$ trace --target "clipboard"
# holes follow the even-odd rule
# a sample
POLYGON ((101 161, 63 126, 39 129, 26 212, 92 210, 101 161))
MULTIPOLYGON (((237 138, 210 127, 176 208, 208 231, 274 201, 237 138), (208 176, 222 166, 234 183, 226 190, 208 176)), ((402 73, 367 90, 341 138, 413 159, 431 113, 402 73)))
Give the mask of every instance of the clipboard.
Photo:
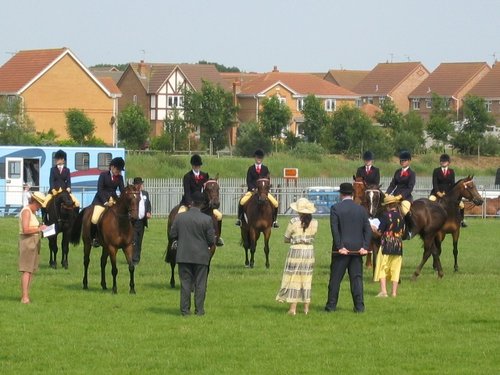
POLYGON ((52 225, 47 226, 45 230, 42 231, 42 235, 44 238, 47 237, 51 236, 56 234, 55 225, 56 224, 52 224, 52 225))

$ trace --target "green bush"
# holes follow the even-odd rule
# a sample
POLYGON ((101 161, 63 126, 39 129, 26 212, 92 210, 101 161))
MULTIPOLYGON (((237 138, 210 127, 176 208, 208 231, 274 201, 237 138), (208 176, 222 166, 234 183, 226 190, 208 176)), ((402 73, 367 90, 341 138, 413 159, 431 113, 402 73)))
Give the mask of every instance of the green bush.
POLYGON ((242 156, 250 157, 254 155, 255 150, 260 148, 267 154, 271 152, 273 147, 271 139, 263 134, 258 124, 254 122, 250 122, 241 124, 238 130, 238 138, 236 146, 236 154, 242 156))
POLYGON ((150 145, 150 149, 152 150, 165 151, 171 151, 172 147, 172 143, 170 137, 167 133, 165 133, 160 136, 153 137, 151 140, 150 145))
POLYGON ((481 143, 480 152, 481 155, 486 156, 493 156, 500 155, 500 139, 495 136, 491 135, 487 135, 483 140, 481 143))
POLYGON ((289 153, 297 158, 302 159, 307 159, 315 161, 321 161, 322 158, 326 153, 325 149, 321 145, 314 143, 301 142, 289 153))

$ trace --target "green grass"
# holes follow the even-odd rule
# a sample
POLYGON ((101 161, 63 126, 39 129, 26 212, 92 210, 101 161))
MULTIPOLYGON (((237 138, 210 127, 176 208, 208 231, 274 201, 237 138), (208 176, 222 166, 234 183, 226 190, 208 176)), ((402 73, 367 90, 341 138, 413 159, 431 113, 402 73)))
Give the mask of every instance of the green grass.
MULTIPOLYGON (((17 269, 17 220, 0 219, 3 258, 0 264, 0 374, 39 373, 64 374, 314 374, 497 374, 500 367, 498 354, 500 325, 499 300, 500 271, 498 259, 498 221, 469 219, 469 227, 463 230, 460 243, 459 272, 454 274, 450 239, 445 241, 442 259, 445 277, 438 281, 429 262, 417 282, 411 282, 410 277, 421 256, 421 242, 416 239, 406 243, 399 298, 377 299, 378 285, 370 281, 370 272, 365 272, 365 314, 353 314, 348 280, 343 281, 337 313, 327 314, 322 311, 326 298, 329 269, 331 238, 327 219, 321 219, 317 241, 311 312, 306 316, 301 313, 294 317, 286 315, 287 306, 275 302, 288 245, 281 242, 286 220, 271 236, 271 269, 265 270, 262 244, 257 248, 255 269, 244 269, 244 251, 239 246, 239 230, 232 225, 233 218, 227 217, 223 235, 227 245, 217 250, 212 262, 204 317, 181 317, 179 311, 179 289, 172 290, 167 285, 169 273, 163 260, 165 220, 153 219, 145 235, 142 261, 136 271, 136 295, 128 295, 128 273, 123 254, 119 255, 118 294, 100 290, 99 249, 92 252, 88 291, 82 290, 82 248, 70 248, 69 270, 48 268, 48 243, 43 241, 41 266, 31 289, 32 305, 20 304, 19 276, 17 269)), ((108 264, 107 281, 111 284, 110 268, 108 264)))

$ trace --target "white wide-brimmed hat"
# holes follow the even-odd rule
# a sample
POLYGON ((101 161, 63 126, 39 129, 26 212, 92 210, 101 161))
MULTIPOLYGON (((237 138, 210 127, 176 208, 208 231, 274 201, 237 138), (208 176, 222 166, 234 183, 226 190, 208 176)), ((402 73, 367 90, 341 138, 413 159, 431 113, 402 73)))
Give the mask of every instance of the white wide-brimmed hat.
POLYGON ((291 203, 290 206, 291 208, 299 213, 310 214, 311 214, 317 211, 313 203, 308 200, 308 199, 304 198, 300 198, 295 202, 291 203))
POLYGON ((42 207, 45 207, 46 203, 45 204, 46 197, 43 193, 36 191, 31 193, 31 198, 38 202, 42 207))

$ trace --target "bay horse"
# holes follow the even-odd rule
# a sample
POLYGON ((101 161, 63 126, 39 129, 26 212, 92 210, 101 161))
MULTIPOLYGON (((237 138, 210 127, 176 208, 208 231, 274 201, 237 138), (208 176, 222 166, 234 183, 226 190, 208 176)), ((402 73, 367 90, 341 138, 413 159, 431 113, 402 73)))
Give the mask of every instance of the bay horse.
POLYGON ((64 269, 68 269, 68 261, 69 245, 73 224, 79 212, 79 207, 76 206, 67 191, 63 190, 62 192, 56 195, 50 200, 45 209, 44 224, 48 226, 54 224, 55 228, 56 234, 48 237, 48 240, 50 252, 50 259, 49 263, 50 267, 56 269, 57 267, 57 263, 56 259, 58 251, 58 242, 57 238, 59 234, 62 234, 61 245, 62 253, 61 264, 64 269))
MULTIPOLYGON (((99 242, 102 244, 101 265, 101 286, 103 290, 107 289, 105 273, 108 256, 111 260, 113 283, 112 291, 115 295, 117 291, 116 279, 118 272, 116 264, 116 257, 118 249, 122 249, 125 255, 129 268, 130 279, 129 284, 131 294, 135 294, 134 272, 135 268, 132 262, 133 248, 133 227, 132 220, 138 220, 138 210, 140 195, 133 185, 128 185, 117 200, 115 204, 105 209, 101 216, 97 225, 98 229, 99 242)), ((83 289, 88 289, 88 268, 90 260, 90 254, 92 246, 91 221, 93 210, 93 206, 88 206, 80 212, 74 224, 71 235, 71 244, 78 245, 80 241, 80 235, 83 240, 84 248, 84 266, 83 289)))
POLYGON ((459 205, 463 198, 478 206, 483 204, 483 200, 478 192, 473 180, 473 176, 469 176, 459 180, 447 194, 436 202, 423 198, 414 201, 410 210, 413 224, 412 233, 420 235, 424 242, 424 251, 421 263, 417 267, 413 275, 413 279, 416 279, 420 274, 423 267, 430 255, 433 255, 434 267, 438 273, 438 277, 442 278, 444 274, 442 268, 440 257, 442 248, 441 246, 446 234, 451 234, 453 238, 454 272, 458 271, 458 243, 461 225, 461 217, 459 205))
MULTIPOLYGON (((217 241, 221 234, 219 225, 217 220, 212 211, 220 207, 220 188, 218 182, 218 174, 215 179, 211 179, 205 182, 202 189, 205 200, 201 208, 201 211, 211 217, 214 225, 215 235, 215 244, 210 249, 210 260, 215 253, 217 241)), ((178 213, 180 205, 176 205, 169 213, 167 224, 167 245, 165 258, 165 262, 170 263, 171 271, 170 284, 171 288, 175 288, 175 272, 177 248, 172 246, 175 240, 170 237, 170 233, 171 227, 178 213)))
POLYGON ((500 215, 500 196, 495 198, 485 198, 484 202, 483 207, 479 206, 469 202, 466 202, 465 207, 465 214, 467 215, 485 217, 492 217, 500 215))
POLYGON ((269 260, 269 242, 273 220, 273 212, 274 208, 267 196, 271 186, 269 178, 261 178, 257 180, 257 190, 247 202, 244 207, 245 216, 241 226, 241 243, 245 250, 245 267, 254 268, 254 256, 257 242, 262 232, 264 238, 264 251, 266 259, 265 265, 267 269, 270 267, 269 260), (250 249, 250 260, 247 254, 250 249))

